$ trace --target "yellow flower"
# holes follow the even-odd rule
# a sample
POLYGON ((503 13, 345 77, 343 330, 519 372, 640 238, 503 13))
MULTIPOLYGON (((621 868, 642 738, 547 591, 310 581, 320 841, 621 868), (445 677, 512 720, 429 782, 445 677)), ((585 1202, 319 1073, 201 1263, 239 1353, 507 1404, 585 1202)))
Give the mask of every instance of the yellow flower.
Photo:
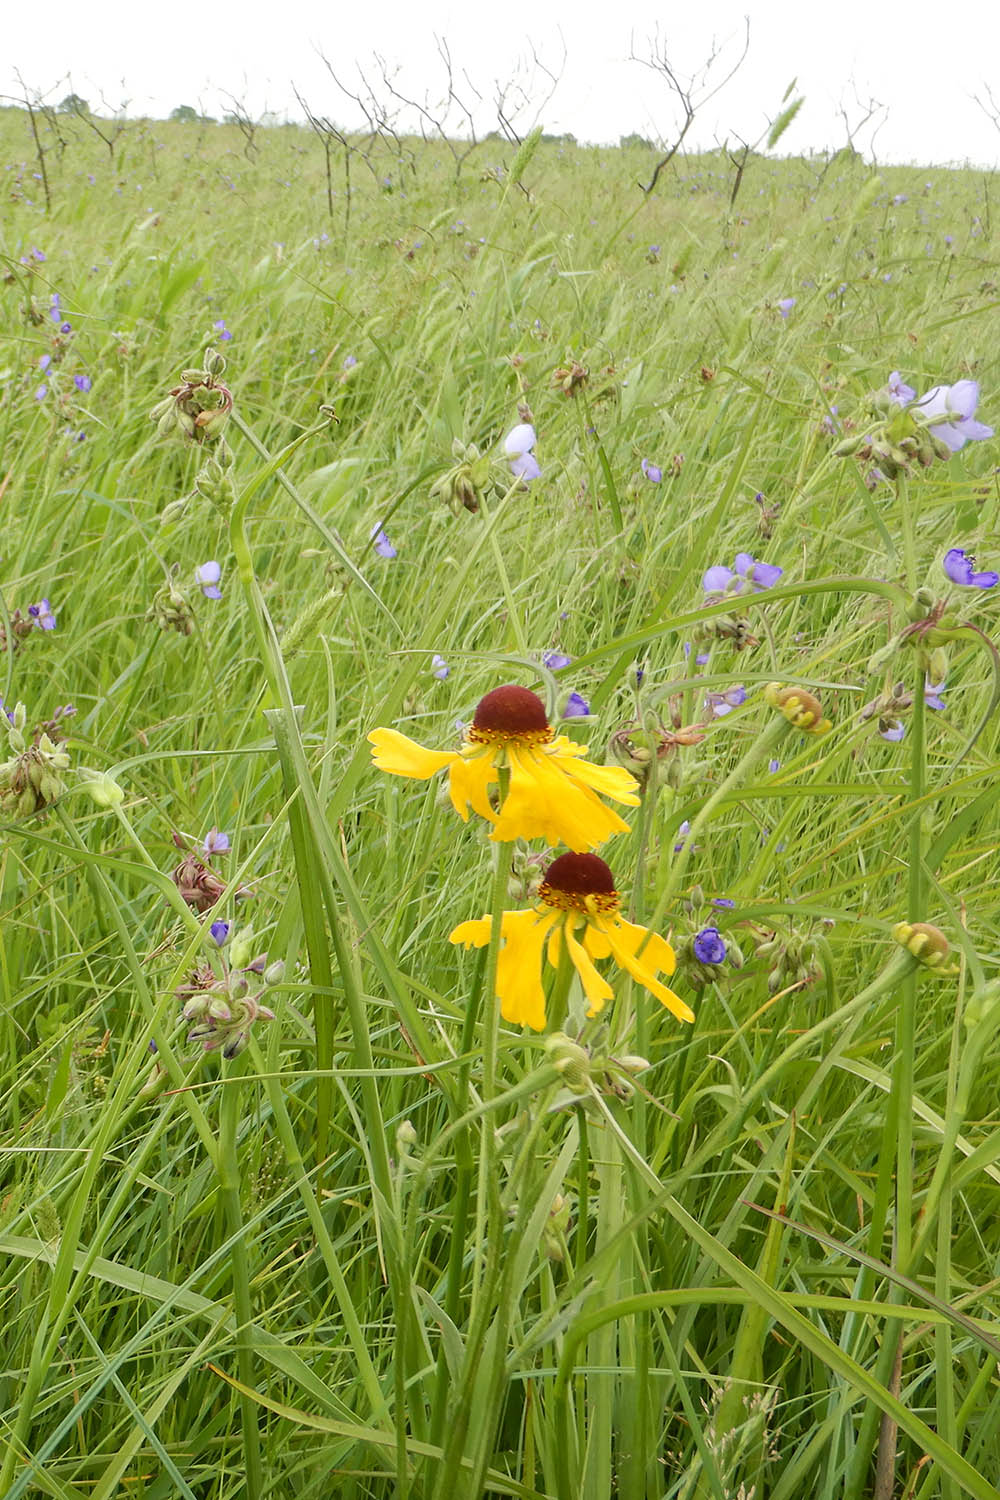
POLYGON ((622 767, 600 767, 583 759, 588 749, 554 732, 547 720, 544 705, 534 692, 512 684, 491 691, 480 702, 459 752, 428 750, 393 729, 379 728, 369 733, 375 766, 392 774, 425 780, 447 767, 452 805, 465 821, 470 808, 495 825, 490 836, 495 841, 542 838, 552 845, 561 842, 579 853, 597 847, 615 833, 628 831, 629 825, 599 799, 601 794, 626 805, 638 806, 637 781, 622 767), (491 804, 489 788, 499 781, 499 768, 509 767, 509 790, 498 813, 491 804))
MULTIPOLYGON (((609 865, 594 854, 562 854, 548 868, 539 892, 539 905, 529 910, 503 912, 501 922, 502 944, 499 951, 496 984, 503 1018, 541 1032, 547 1024, 541 974, 543 953, 551 966, 558 968, 564 945, 581 980, 591 1017, 598 1013, 613 994, 612 987, 596 969, 594 961, 610 957, 661 1001, 682 1022, 695 1020, 689 1005, 657 979, 657 973, 672 974, 676 963, 674 951, 665 939, 623 919, 619 914, 620 900, 609 865)), ((450 935, 451 943, 482 947, 489 943, 492 919, 488 916, 460 924, 450 935)))

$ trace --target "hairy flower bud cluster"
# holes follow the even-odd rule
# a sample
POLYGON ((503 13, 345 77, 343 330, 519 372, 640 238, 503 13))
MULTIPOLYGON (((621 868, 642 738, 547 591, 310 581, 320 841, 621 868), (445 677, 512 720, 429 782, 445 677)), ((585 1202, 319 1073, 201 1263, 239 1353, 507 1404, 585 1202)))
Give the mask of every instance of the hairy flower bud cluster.
POLYGON ((491 463, 489 453, 483 454, 475 443, 465 444, 456 438, 452 446, 452 455, 456 460, 455 465, 439 478, 431 488, 430 495, 448 505, 457 516, 463 510, 475 513, 479 511, 483 495, 490 483, 491 463))
POLYGON ((767 961, 768 965, 767 987, 770 994, 775 994, 793 985, 805 986, 814 983, 820 974, 815 945, 812 939, 792 932, 784 934, 775 931, 758 943, 755 950, 755 957, 767 961))
POLYGON ((56 801, 66 788, 61 773, 70 767, 70 757, 45 729, 37 730, 31 744, 25 736, 26 710, 22 703, 18 703, 6 728, 11 757, 0 765, 0 810, 6 817, 21 818, 43 810, 56 801))
POLYGON ((553 373, 552 381, 554 388, 561 390, 567 397, 576 396, 579 391, 587 382, 589 378, 589 370, 577 361, 571 359, 566 366, 557 368, 553 373))
POLYGON ((204 369, 185 369, 181 374, 181 381, 150 413, 151 420, 156 421, 160 436, 178 435, 197 443, 214 442, 220 438, 233 407, 233 398, 229 389, 220 379, 226 368, 225 358, 213 348, 205 350, 204 369))
POLYGON ((205 1052, 219 1050, 227 1060, 238 1056, 247 1046, 254 1023, 259 1020, 268 1021, 275 1019, 275 1014, 262 1000, 265 990, 283 980, 285 966, 279 960, 269 965, 265 954, 242 969, 228 969, 220 979, 210 965, 202 965, 193 971, 174 994, 181 1006, 181 1017, 184 1022, 194 1023, 187 1034, 187 1041, 200 1043, 205 1052))
POLYGON ((176 581, 179 571, 179 564, 173 564, 166 582, 158 589, 146 614, 146 621, 155 622, 162 631, 173 630, 185 636, 192 634, 194 622, 194 615, 187 597, 178 587, 176 581))

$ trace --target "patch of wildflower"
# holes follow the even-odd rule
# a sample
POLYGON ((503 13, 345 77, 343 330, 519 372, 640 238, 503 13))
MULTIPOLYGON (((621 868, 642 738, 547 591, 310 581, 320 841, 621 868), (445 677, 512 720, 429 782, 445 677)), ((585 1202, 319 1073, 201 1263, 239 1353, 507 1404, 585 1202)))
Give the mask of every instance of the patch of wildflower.
POLYGON ((706 602, 717 602, 728 596, 762 591, 775 586, 783 575, 783 570, 780 566, 756 561, 750 553, 738 553, 735 558, 733 570, 723 565, 712 565, 703 575, 702 586, 706 594, 706 602))
POLYGON ((535 429, 531 422, 523 421, 512 429, 504 440, 504 450, 508 458, 512 474, 521 479, 523 483, 528 484, 541 476, 541 470, 533 451, 537 441, 535 429))
POLYGON ((372 529, 370 535, 371 542, 377 554, 385 559, 392 560, 398 556, 397 550, 393 545, 388 536, 379 523, 376 523, 372 529))
POLYGON ((375 765, 390 774, 425 780, 447 769, 452 806, 467 821, 470 808, 493 825, 490 837, 495 841, 544 838, 551 846, 561 842, 577 852, 597 847, 614 833, 627 831, 628 824, 600 800, 602 795, 629 806, 639 805, 635 780, 621 767, 600 767, 584 759, 588 748, 555 733, 548 721, 544 705, 535 693, 514 684, 494 689, 480 701, 458 751, 431 751, 390 728, 377 728, 369 734, 375 765), (509 789, 497 812, 490 797, 492 786, 499 785, 501 772, 509 776, 509 789))
POLYGON ((450 669, 444 658, 440 654, 436 653, 432 655, 431 666, 431 671, 433 676, 439 680, 446 680, 450 674, 450 669))
POLYGON ((736 684, 732 687, 722 691, 710 691, 705 693, 705 707, 715 719, 728 715, 733 709, 742 705, 746 699, 746 690, 742 684, 736 684))
POLYGON ((5 721, 2 725, 6 732, 9 758, 0 764, 0 811, 7 818, 22 818, 43 810, 55 802, 65 789, 63 774, 70 766, 70 756, 44 727, 37 727, 30 741, 26 733, 27 715, 24 703, 18 703, 13 711, 5 710, 5 721))
POLYGON ((646 479, 655 484, 661 484, 663 476, 661 467, 643 458, 641 462, 641 471, 646 479))
POLYGON ((221 578, 221 566, 217 561, 211 560, 197 566, 194 571, 196 583, 200 586, 203 595, 208 598, 217 600, 222 598, 222 593, 218 586, 221 578))
MULTIPOLYGON (((913 707, 913 696, 904 683, 900 681, 866 704, 860 711, 860 717, 864 722, 877 717, 878 734, 888 742, 900 742, 904 737, 906 728, 901 717, 913 707)), ((927 678, 924 689, 925 706, 935 711, 942 711, 947 707, 941 695, 945 687, 944 681, 933 683, 927 678)))
MULTIPOLYGON (((560 856, 548 867, 539 890, 538 903, 528 910, 503 912, 501 919, 501 944, 497 966, 496 989, 504 1019, 540 1032, 546 1028, 546 1003, 541 974, 543 959, 557 969, 564 951, 580 979, 590 1016, 597 1014, 614 994, 611 984, 598 971, 594 962, 610 958, 660 1000, 678 1020, 691 1021, 695 1018, 689 1006, 657 978, 658 974, 672 975, 676 963, 673 950, 664 938, 620 917, 621 902, 609 866, 594 854, 573 853, 560 856)), ((488 916, 459 924, 450 935, 451 943, 484 948, 490 941, 492 918, 488 916)))
POLYGON ((993 570, 975 571, 975 558, 960 548, 952 548, 946 553, 942 563, 943 571, 952 583, 962 587, 972 587, 980 589, 994 588, 1000 580, 1000 573, 993 570))

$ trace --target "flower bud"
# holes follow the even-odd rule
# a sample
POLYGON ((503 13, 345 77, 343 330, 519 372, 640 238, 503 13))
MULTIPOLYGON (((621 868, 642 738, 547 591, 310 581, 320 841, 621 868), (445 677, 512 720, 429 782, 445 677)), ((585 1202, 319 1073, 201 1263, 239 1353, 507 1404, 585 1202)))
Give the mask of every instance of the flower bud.
POLYGON ((231 937, 229 953, 229 961, 232 969, 241 969, 248 966, 253 956, 254 941, 252 928, 247 927, 241 929, 231 937))
POLYGON ((924 966, 942 972, 956 972, 945 968, 950 950, 948 940, 940 929, 931 924, 919 922, 911 924, 901 921, 892 927, 892 935, 902 946, 924 966))
POLYGON ((419 1139, 417 1131, 409 1119, 404 1119, 397 1127, 395 1136, 397 1151, 400 1155, 405 1154, 408 1149, 416 1145, 419 1139))
POLYGON ((561 1031, 552 1034, 544 1041, 545 1050, 554 1068, 561 1073, 568 1087, 575 1092, 582 1093, 587 1091, 587 1084, 590 1078, 590 1056, 587 1050, 561 1031))
POLYGON ((780 711, 790 724, 804 732, 822 735, 832 729, 831 721, 823 717, 822 706, 817 698, 806 690, 797 686, 788 686, 772 681, 763 690, 765 700, 780 711))

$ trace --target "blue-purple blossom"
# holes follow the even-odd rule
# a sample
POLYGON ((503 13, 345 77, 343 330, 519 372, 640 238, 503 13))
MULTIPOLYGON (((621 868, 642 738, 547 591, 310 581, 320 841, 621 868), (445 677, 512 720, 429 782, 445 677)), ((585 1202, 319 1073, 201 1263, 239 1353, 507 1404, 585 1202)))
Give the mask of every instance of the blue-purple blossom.
POLYGON ((746 691, 742 684, 737 684, 723 692, 706 692, 705 705, 716 718, 724 716, 731 712, 733 708, 740 706, 746 700, 746 691))
POLYGON ((52 612, 48 598, 44 598, 37 603, 28 606, 28 613, 39 627, 47 632, 56 628, 57 619, 52 612))
POLYGON ((711 965, 718 965, 724 962, 727 950, 726 943, 718 929, 710 925, 703 928, 693 937, 693 952, 700 963, 711 965))
POLYGON ((38 367, 43 373, 48 370, 48 369, 51 364, 51 356, 46 353, 39 358, 38 363, 38 367))
POLYGON ((939 711, 946 709, 946 705, 941 695, 945 687, 945 681, 935 684, 931 683, 928 677, 925 681, 925 705, 932 710, 939 711))
POLYGON ((30 252, 31 258, 38 263, 42 263, 46 262, 47 258, 44 252, 36 246, 33 246, 30 252))
POLYGON ((221 566, 217 561, 211 560, 195 567, 195 579, 201 588, 203 595, 211 599, 222 599, 222 593, 218 586, 221 576, 221 566))
POLYGON ((903 382, 899 371, 894 371, 889 375, 888 386, 888 394, 891 401, 895 404, 905 406, 916 398, 916 390, 903 382))
POLYGON ((884 720, 885 727, 879 729, 880 736, 885 740, 891 742, 898 742, 903 739, 905 732, 905 727, 901 720, 897 719, 884 720))
POLYGON ((60 294, 57 292, 53 292, 50 301, 50 317, 53 322, 59 323, 62 316, 60 308, 60 294))
POLYGON ((450 669, 443 657, 436 652, 432 657, 431 665, 432 675, 439 680, 445 680, 449 675, 450 669))
POLYGON ((768 765, 768 770, 770 774, 776 774, 780 767, 780 760, 776 759, 770 759, 768 765))
POLYGON ((586 699, 576 691, 570 693, 562 712, 562 718, 587 717, 590 713, 590 706, 586 699))
POLYGON ((959 452, 968 440, 983 440, 994 435, 992 428, 973 419, 979 397, 978 381, 964 380, 950 386, 942 385, 934 387, 916 402, 914 410, 923 416, 934 437, 943 441, 952 452, 959 452))
POLYGON ((216 944, 220 947, 224 946, 228 939, 231 924, 227 921, 217 920, 210 925, 210 933, 216 944))
POLYGON ((783 320, 787 321, 792 310, 796 304, 797 299, 793 297, 786 297, 778 301, 776 305, 779 312, 783 320))
POLYGON ((684 820, 679 826, 677 830, 677 837, 678 841, 674 843, 674 853, 680 852, 684 849, 686 837, 690 831, 690 824, 689 820, 684 820))
POLYGON ((227 327, 224 319, 220 319, 213 322, 213 327, 217 333, 219 342, 225 342, 230 340, 233 336, 227 327))
POLYGON ((37 387, 33 397, 37 401, 41 401, 47 396, 48 388, 44 382, 37 387))
POLYGON ((370 534, 374 548, 382 558, 393 559, 399 555, 384 531, 377 522, 370 534))
POLYGON ((734 909, 736 905, 735 899, 727 898, 713 898, 711 902, 712 906, 722 909, 734 909))
POLYGON ((343 361, 343 369, 347 370, 355 367, 358 362, 356 357, 352 354, 348 354, 343 361))
POLYGON ((86 374, 78 374, 74 376, 74 384, 77 390, 83 393, 89 392, 92 386, 92 381, 90 376, 86 374))
POLYGON ((215 854, 227 853, 230 849, 230 841, 228 835, 216 828, 211 828, 202 843, 202 850, 204 857, 208 858, 215 854))
POLYGON ((734 560, 734 571, 723 565, 713 565, 703 574, 702 585, 708 595, 720 595, 743 592, 748 584, 755 592, 774 586, 783 575, 783 569, 777 565, 758 562, 749 553, 739 553, 734 560))
POLYGON ((555 650, 542 652, 542 661, 545 666, 553 671, 561 669, 571 664, 572 658, 564 653, 555 650))
POLYGON ((985 589, 994 587, 1000 580, 1000 573, 991 570, 975 572, 975 558, 960 548, 953 548, 946 553, 942 564, 944 572, 951 582, 961 586, 985 589))
POLYGON ((511 472, 527 484, 540 477, 541 469, 532 451, 536 443, 537 439, 534 427, 529 423, 521 423, 514 427, 504 440, 504 449, 510 461, 511 472))
POLYGON ((657 484, 661 483, 662 479, 662 471, 661 467, 648 461, 644 457, 641 462, 641 469, 644 476, 651 482, 657 484))
POLYGON ((72 325, 68 320, 60 323, 59 328, 59 332, 65 335, 69 334, 72 330, 72 325))

